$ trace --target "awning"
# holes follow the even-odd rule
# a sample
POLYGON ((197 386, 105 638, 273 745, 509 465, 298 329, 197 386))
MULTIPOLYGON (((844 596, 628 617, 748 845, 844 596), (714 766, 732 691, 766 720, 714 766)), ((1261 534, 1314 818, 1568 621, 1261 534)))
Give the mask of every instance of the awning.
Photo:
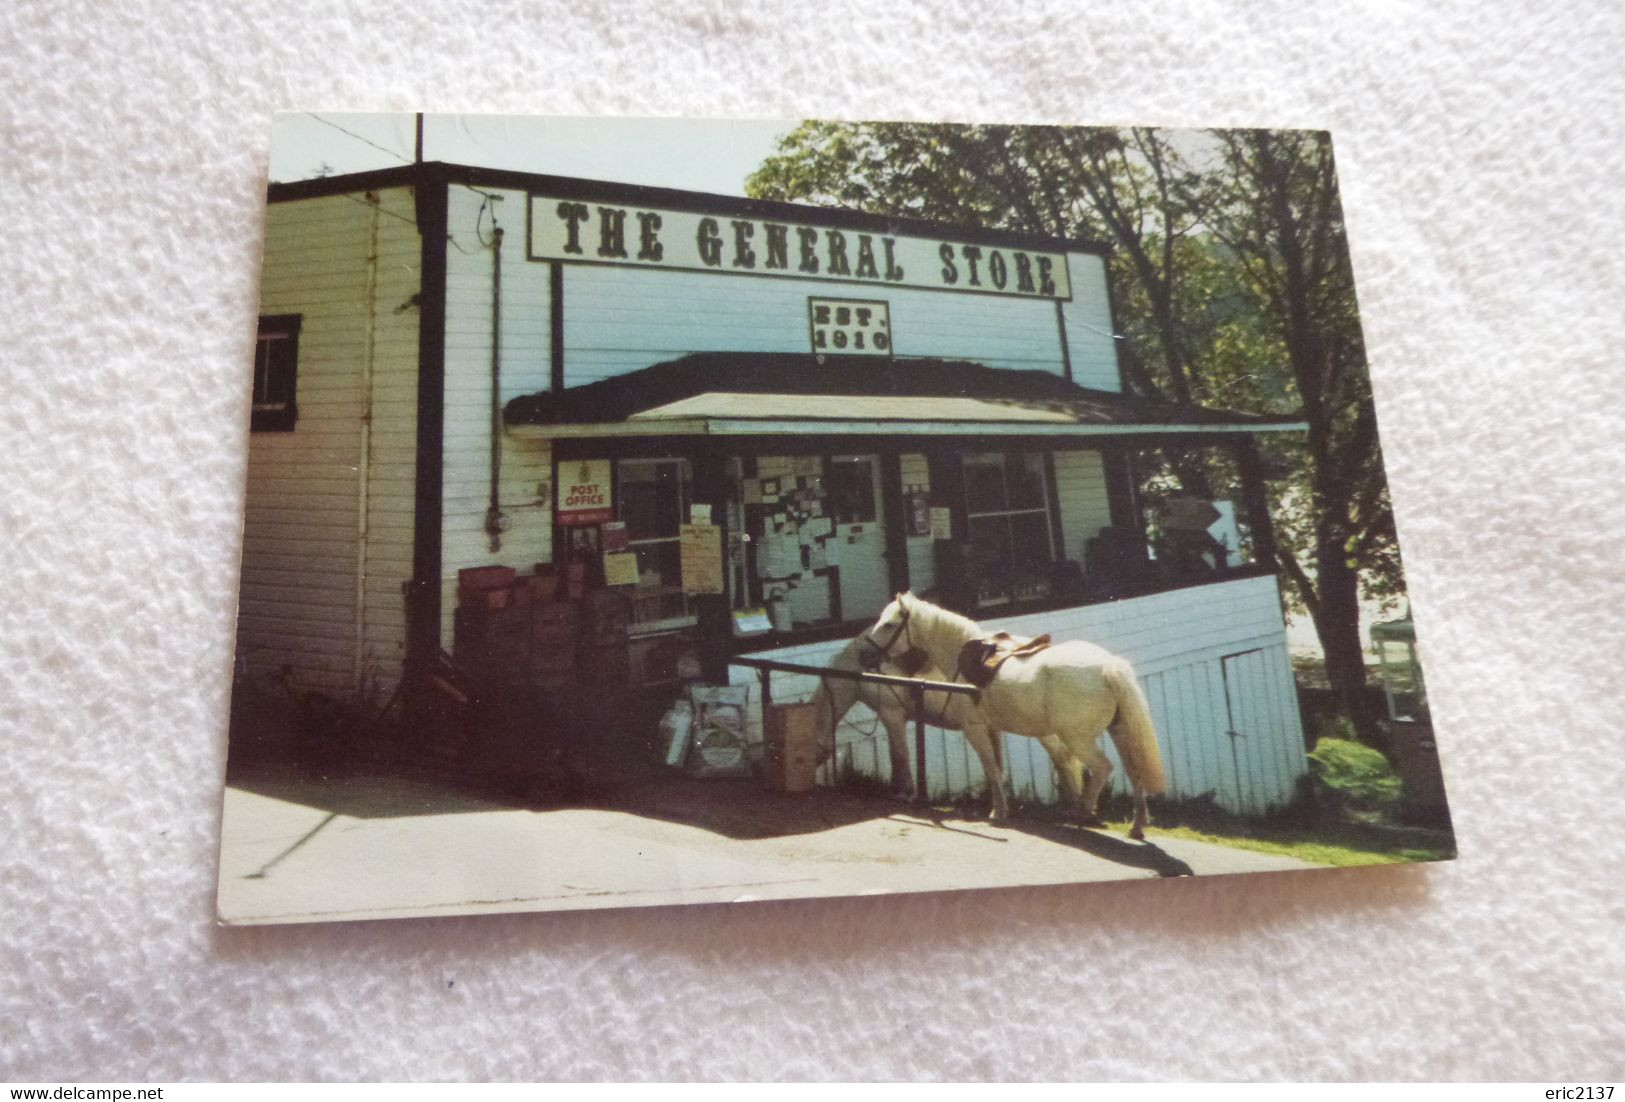
POLYGON ((1049 372, 1001 369, 968 362, 774 354, 704 353, 555 393, 541 393, 514 399, 505 408, 505 421, 514 435, 552 437, 787 434, 1103 436, 1303 431, 1304 421, 1184 405, 1080 387, 1049 372))

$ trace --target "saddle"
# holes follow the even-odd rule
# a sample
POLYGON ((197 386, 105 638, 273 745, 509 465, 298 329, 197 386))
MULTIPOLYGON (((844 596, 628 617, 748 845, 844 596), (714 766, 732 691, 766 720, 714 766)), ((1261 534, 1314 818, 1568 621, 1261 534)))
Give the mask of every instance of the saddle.
POLYGON ((1028 657, 1051 646, 1051 635, 1045 634, 1026 640, 1020 640, 1006 632, 1000 631, 991 636, 966 642, 962 647, 958 657, 958 674, 975 687, 985 687, 993 681, 1003 663, 1013 657, 1028 657))

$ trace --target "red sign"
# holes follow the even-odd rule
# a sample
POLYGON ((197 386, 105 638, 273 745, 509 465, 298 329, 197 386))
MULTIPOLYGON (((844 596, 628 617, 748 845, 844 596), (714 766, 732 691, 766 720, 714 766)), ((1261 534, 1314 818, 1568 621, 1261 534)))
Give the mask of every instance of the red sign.
POLYGON ((611 462, 607 460, 568 461, 559 465, 557 515, 559 524, 569 526, 597 525, 611 520, 613 516, 611 493, 611 462))

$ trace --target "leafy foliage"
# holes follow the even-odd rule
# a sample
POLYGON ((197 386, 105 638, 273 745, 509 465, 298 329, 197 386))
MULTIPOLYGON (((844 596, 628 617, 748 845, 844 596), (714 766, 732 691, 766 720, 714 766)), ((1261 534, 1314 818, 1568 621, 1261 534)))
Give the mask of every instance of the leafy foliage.
MULTIPOLYGON (((746 184, 749 194, 1073 238, 1104 239, 1114 246, 1108 269, 1124 341, 1120 358, 1129 387, 1139 393, 1224 408, 1301 415, 1311 427, 1302 441, 1278 433, 1260 442, 1266 466, 1277 474, 1270 486, 1281 559, 1295 605, 1311 614, 1325 649, 1329 676, 1353 713, 1365 676, 1357 619, 1359 596, 1393 598, 1404 588, 1383 470, 1329 135, 1306 131, 1211 131, 809 122, 789 134, 746 184)), ((1168 460, 1186 491, 1204 495, 1218 476, 1207 457, 1175 454, 1168 460)))
POLYGON ((1385 757, 1379 752, 1351 739, 1322 736, 1308 756, 1316 783, 1324 795, 1341 805, 1366 810, 1388 810, 1397 805, 1402 793, 1402 782, 1385 757))

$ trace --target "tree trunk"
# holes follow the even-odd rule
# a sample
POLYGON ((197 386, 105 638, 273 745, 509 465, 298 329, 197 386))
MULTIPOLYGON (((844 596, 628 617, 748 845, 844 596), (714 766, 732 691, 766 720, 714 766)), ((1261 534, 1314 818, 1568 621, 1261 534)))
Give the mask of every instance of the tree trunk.
POLYGON ((1371 708, 1359 621, 1360 614, 1358 576, 1347 564, 1341 538, 1323 535, 1319 541, 1316 578, 1317 606, 1314 622, 1325 656, 1327 676, 1341 712, 1349 718, 1361 740, 1370 743, 1378 740, 1377 717, 1371 708))

